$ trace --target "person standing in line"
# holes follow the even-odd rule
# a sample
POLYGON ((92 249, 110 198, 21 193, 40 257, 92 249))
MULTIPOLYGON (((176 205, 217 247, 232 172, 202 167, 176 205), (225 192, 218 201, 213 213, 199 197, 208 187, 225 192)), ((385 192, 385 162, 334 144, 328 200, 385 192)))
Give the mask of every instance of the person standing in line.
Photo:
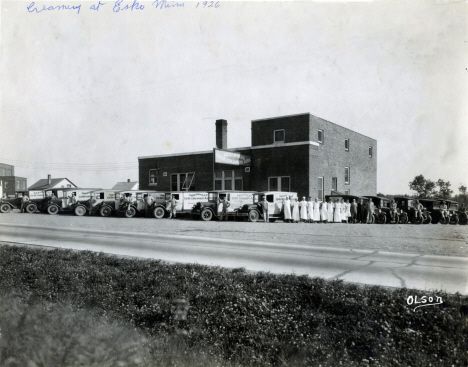
POLYGON ((321 220, 323 223, 327 223, 328 219, 328 203, 324 200, 321 204, 320 210, 321 220))
POLYGON ((269 222, 269 221, 268 202, 265 196, 262 196, 262 200, 256 205, 263 214, 264 221, 265 223, 269 222))
POLYGON ((169 218, 176 218, 176 208, 178 201, 175 197, 174 193, 172 196, 171 194, 171 199, 167 201, 167 210, 169 213, 169 218))
POLYGON ((370 198, 367 204, 367 216, 366 223, 368 224, 372 224, 373 222, 374 204, 371 199, 370 198))
POLYGON ((346 209, 346 205, 344 199, 341 199, 340 201, 341 209, 340 214, 341 218, 341 222, 346 222, 347 224, 346 209))
POLYGON ((286 196, 286 199, 284 200, 283 207, 283 221, 287 223, 291 222, 291 201, 289 196, 286 196))
POLYGON ((319 223, 320 221, 320 203, 318 202, 318 198, 315 198, 314 202, 313 203, 313 221, 319 223))
POLYGON ((364 220, 365 222, 367 216, 366 211, 367 210, 366 205, 363 201, 362 197, 359 201, 358 208, 358 219, 359 223, 364 223, 364 220))
POLYGON ((219 200, 219 204, 221 205, 221 209, 220 220, 222 221, 223 219, 227 221, 228 219, 228 209, 230 205, 230 204, 227 199, 227 196, 224 196, 223 198, 219 200))
POLYGON ((150 218, 152 215, 152 207, 154 202, 154 198, 148 194, 147 193, 144 199, 145 207, 145 212, 146 218, 150 218))
POLYGON ((334 204, 333 199, 329 198, 329 203, 328 201, 327 208, 328 212, 327 215, 328 223, 333 223, 334 219, 334 204))
POLYGON ((300 203, 300 221, 303 222, 307 222, 308 220, 308 204, 305 197, 303 197, 301 202, 300 203))
POLYGON ((308 222, 311 223, 313 223, 313 204, 312 197, 309 197, 307 204, 308 222))
POLYGON ((341 206, 340 199, 336 199, 335 205, 334 216, 334 222, 337 223, 341 223, 341 206))
POLYGON ((351 206, 350 202, 349 204, 349 199, 347 199, 345 205, 346 208, 345 213, 346 219, 346 223, 349 223, 351 216, 350 210, 351 206))
POLYGON ((88 203, 88 210, 89 216, 92 216, 93 214, 94 205, 96 202, 96 200, 92 194, 92 192, 89 200, 88 203))
POLYGON ((392 199, 390 205, 390 214, 391 220, 396 222, 398 218, 397 204, 396 203, 394 199, 392 199))
POLYGON ((295 197, 292 203, 292 220, 294 223, 298 223, 300 221, 299 208, 299 203, 297 197, 295 197))
POLYGON ((353 201, 350 205, 350 211, 351 219, 351 223, 356 223, 358 214, 358 205, 355 198, 353 201))
POLYGON ((21 208, 20 212, 23 213, 27 212, 26 211, 26 206, 27 206, 29 202, 29 198, 25 192, 21 199, 21 208))

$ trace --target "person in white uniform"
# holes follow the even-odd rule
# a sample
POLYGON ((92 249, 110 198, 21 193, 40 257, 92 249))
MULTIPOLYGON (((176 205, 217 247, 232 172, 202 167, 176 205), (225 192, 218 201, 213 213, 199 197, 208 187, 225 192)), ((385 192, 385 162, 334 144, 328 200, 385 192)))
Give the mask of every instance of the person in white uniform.
POLYGON ((313 221, 316 222, 320 222, 320 203, 318 202, 318 198, 315 198, 313 205, 313 221))
POLYGON ((328 218, 328 203, 325 201, 324 200, 321 204, 320 212, 321 216, 321 221, 325 223, 327 222, 328 218))
POLYGON ((349 199, 347 199, 345 204, 346 206, 346 222, 349 223, 349 219, 351 218, 351 203, 350 205, 349 199))
POLYGON ((291 202, 290 197, 287 196, 285 200, 284 199, 283 208, 284 216, 283 221, 289 223, 290 223, 292 219, 291 214, 291 202))
POLYGON ((292 220, 294 223, 298 223, 300 221, 299 208, 299 203, 297 198, 294 198, 294 199, 292 203, 292 220))
POLYGON ((308 209, 308 205, 305 197, 303 197, 301 202, 300 203, 300 218, 301 222, 307 222, 308 218, 308 212, 307 214, 308 209))
POLYGON ((335 203, 334 220, 335 223, 341 223, 341 204, 338 198, 335 203))
POLYGON ((327 217, 328 221, 328 223, 332 223, 334 219, 334 204, 333 199, 329 199, 329 201, 327 205, 328 213, 327 217))
POLYGON ((347 223, 347 216, 346 212, 347 208, 344 199, 341 199, 340 203, 341 205, 341 221, 347 223))
POLYGON ((309 197, 308 206, 308 221, 309 223, 313 223, 313 204, 312 197, 309 197))

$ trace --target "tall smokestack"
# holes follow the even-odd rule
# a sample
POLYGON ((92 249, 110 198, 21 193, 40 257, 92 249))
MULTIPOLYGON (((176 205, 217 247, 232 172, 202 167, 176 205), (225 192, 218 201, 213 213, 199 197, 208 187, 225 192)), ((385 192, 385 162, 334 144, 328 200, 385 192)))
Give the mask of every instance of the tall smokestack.
POLYGON ((51 180, 51 174, 48 174, 48 185, 52 184, 51 183, 52 178, 51 180))
POLYGON ((216 147, 219 149, 227 149, 227 121, 222 119, 218 120, 216 120, 216 147))

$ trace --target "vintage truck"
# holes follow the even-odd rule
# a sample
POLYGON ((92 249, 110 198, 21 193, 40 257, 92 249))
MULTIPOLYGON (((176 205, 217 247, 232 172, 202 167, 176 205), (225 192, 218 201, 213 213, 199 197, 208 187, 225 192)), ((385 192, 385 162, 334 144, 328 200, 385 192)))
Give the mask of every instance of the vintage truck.
POLYGON ((278 219, 283 219, 283 204, 288 196, 292 199, 297 198, 297 192, 268 191, 260 192, 254 193, 250 203, 244 205, 237 211, 236 216, 239 219, 246 219, 252 223, 264 218, 263 209, 258 204, 264 196, 268 204, 268 216, 270 222, 274 222, 278 219))
POLYGON ((209 221, 213 219, 219 219, 222 210, 222 206, 219 202, 220 199, 226 199, 230 204, 228 211, 228 218, 234 219, 237 217, 236 212, 246 204, 252 204, 252 196, 255 192, 227 190, 216 190, 208 192, 208 197, 207 201, 201 201, 196 203, 190 213, 191 216, 205 221, 209 221))
POLYGON ((459 218, 458 214, 459 210, 459 204, 457 201, 449 200, 443 200, 445 201, 448 208, 449 213, 449 217, 444 220, 443 221, 441 217, 440 223, 443 224, 448 224, 455 225, 459 223, 459 218))
POLYGON ((208 199, 208 192, 182 191, 178 191, 174 192, 168 192, 164 193, 163 200, 155 200, 153 207, 153 214, 155 218, 160 219, 169 216, 168 206, 167 202, 174 196, 177 201, 176 210, 176 214, 185 214, 183 215, 191 214, 193 208, 199 202, 206 202, 208 199))
POLYGON ((124 216, 128 218, 145 215, 145 211, 146 205, 143 199, 148 195, 152 196, 155 202, 161 202, 165 197, 165 193, 148 190, 129 190, 127 191, 121 191, 116 195, 115 204, 115 210, 116 214, 120 216, 124 216), (124 196, 127 199, 124 202, 124 196), (131 202, 125 202, 129 200, 131 202))
POLYGON ((2 200, 0 196, 0 213, 7 213, 14 209, 21 209, 22 198, 25 194, 29 197, 29 201, 25 209, 27 213, 34 213, 37 211, 40 204, 45 198, 45 192, 42 190, 26 190, 22 191, 16 191, 15 198, 3 199, 2 200))
POLYGON ((97 188, 60 188, 56 189, 45 190, 45 198, 38 207, 40 211, 54 215, 60 213, 66 214, 67 213, 74 213, 77 215, 82 215, 82 206, 77 204, 83 203, 89 200, 93 192, 101 189, 97 188), (72 204, 72 196, 76 196, 76 204, 72 204), (75 212, 76 207, 80 208, 75 212))
POLYGON ((397 204, 398 209, 400 214, 400 223, 403 224, 410 222, 413 224, 420 224, 422 223, 427 224, 431 223, 432 219, 430 213, 427 209, 423 203, 422 217, 420 216, 416 217, 416 213, 414 209, 414 205, 416 199, 402 196, 398 196, 393 198, 397 204))
POLYGON ((393 224, 398 223, 398 213, 396 219, 392 220, 390 213, 390 199, 378 196, 367 196, 366 194, 365 198, 373 200, 374 207, 373 222, 380 224, 391 223, 393 224))

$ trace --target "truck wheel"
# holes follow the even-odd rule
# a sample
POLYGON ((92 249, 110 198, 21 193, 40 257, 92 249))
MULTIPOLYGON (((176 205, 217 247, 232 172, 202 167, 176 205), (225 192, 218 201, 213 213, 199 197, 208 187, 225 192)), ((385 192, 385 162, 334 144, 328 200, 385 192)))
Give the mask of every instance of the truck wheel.
POLYGON ((423 223, 423 218, 420 216, 416 217, 418 218, 414 217, 412 222, 413 224, 417 224, 418 225, 423 223))
POLYGON ((459 219, 457 215, 452 215, 450 219, 450 225, 455 225, 459 223, 459 219))
POLYGON ((34 204, 28 204, 26 207, 26 212, 29 213, 35 213, 37 210, 37 206, 34 204))
POLYGON ((135 208, 131 207, 130 207, 125 211, 125 215, 128 219, 129 218, 135 217, 136 213, 136 212, 135 208))
POLYGON ((52 215, 56 215, 59 211, 59 207, 55 205, 49 205, 51 206, 47 207, 47 212, 52 215))
POLYGON ((160 207, 156 207, 158 208, 155 208, 153 213, 155 218, 160 219, 164 218, 165 214, 165 212, 164 208, 160 207))
POLYGON ((432 216, 428 214, 425 220, 424 219, 424 224, 430 224, 432 221, 432 216))
POLYGON ((400 224, 407 224, 408 222, 408 217, 406 213, 402 213, 400 216, 399 221, 400 224))
POLYGON ((276 219, 269 219, 269 222, 273 223, 276 222, 276 219))
POLYGON ((213 216, 213 213, 208 209, 203 209, 203 211, 201 213, 200 218, 204 221, 208 221, 212 220, 213 216))
POLYGON ((75 206, 74 213, 74 214, 78 216, 82 216, 86 214, 86 208, 80 205, 76 207, 75 206))
POLYGON ((461 213, 459 217, 459 224, 462 225, 467 225, 468 223, 468 217, 466 213, 461 213))
POLYGON ((256 222, 259 218, 259 213, 255 210, 251 210, 250 212, 249 210, 248 217, 248 221, 251 222, 256 222))
POLYGON ((103 206, 105 207, 100 208, 99 212, 102 217, 109 217, 111 215, 112 211, 113 210, 109 207, 107 206, 103 206))
POLYGON ((386 217, 385 213, 379 213, 378 217, 377 218, 377 223, 380 224, 385 224, 386 222, 386 217))
POLYGON ((2 204, 0 207, 1 214, 2 213, 6 213, 10 212, 11 209, 9 205, 7 204, 2 204))
POLYGON ((444 225, 447 225, 449 223, 449 219, 447 217, 445 218, 441 218, 439 222, 444 225))

